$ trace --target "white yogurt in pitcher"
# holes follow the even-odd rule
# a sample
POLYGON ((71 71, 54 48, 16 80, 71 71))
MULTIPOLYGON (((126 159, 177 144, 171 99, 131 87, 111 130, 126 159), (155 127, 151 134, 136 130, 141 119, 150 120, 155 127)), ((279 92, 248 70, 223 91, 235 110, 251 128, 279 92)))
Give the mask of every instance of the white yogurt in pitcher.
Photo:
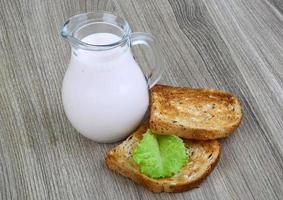
MULTIPOLYGON (((85 136, 98 142, 112 142, 125 138, 141 122, 148 107, 149 102, 148 85, 143 73, 134 59, 131 50, 127 44, 123 47, 116 47, 112 49, 103 51, 93 51, 80 49, 73 51, 69 67, 64 78, 62 90, 63 105, 68 118, 76 129, 85 136)), ((114 34, 106 33, 96 33, 87 36, 81 40, 86 43, 98 45, 105 44, 111 44, 122 39, 114 34)))

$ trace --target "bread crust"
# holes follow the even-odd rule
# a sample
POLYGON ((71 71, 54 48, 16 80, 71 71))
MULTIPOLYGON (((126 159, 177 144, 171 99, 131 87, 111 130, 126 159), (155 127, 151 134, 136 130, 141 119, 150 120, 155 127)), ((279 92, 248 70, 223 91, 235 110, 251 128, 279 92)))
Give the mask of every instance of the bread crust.
POLYGON ((187 139, 204 140, 223 138, 228 136, 236 130, 242 120, 243 114, 240 102, 236 96, 230 93, 221 90, 197 88, 186 88, 160 85, 156 85, 151 89, 150 106, 150 127, 153 132, 164 135, 173 134, 187 139))
POLYGON ((115 147, 107 153, 106 159, 106 163, 109 168, 117 172, 122 175, 131 179, 135 182, 147 188, 153 192, 181 192, 186 191, 198 186, 210 173, 213 169, 217 163, 220 157, 220 153, 221 149, 220 144, 217 140, 206 141, 184 140, 188 150, 189 158, 187 165, 183 167, 179 173, 171 177, 167 178, 154 179, 140 173, 138 165, 135 162, 132 157, 132 152, 135 147, 141 139, 143 134, 145 133, 148 127, 148 124, 143 124, 126 140, 121 144, 115 147))

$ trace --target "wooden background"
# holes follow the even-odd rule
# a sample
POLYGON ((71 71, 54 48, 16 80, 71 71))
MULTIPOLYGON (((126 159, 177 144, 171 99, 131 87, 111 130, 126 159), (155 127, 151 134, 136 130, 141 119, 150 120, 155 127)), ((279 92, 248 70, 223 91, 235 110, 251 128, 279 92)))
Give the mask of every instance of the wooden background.
POLYGON ((104 5, 105 1, 75 0, 18 0, 0 0, 0 199, 157 199, 253 199, 283 199, 283 13, 283 1, 277 0, 117 0, 115 7, 104 5), (167 68, 161 82, 174 85, 221 88, 235 93, 241 100, 245 114, 241 125, 234 135, 221 141, 223 150, 220 162, 210 176, 197 188, 188 192, 173 194, 154 194, 129 180, 112 172, 106 168, 104 161, 105 153, 114 145, 98 144, 85 138, 75 131, 67 120, 63 110, 60 93, 61 84, 70 54, 68 43, 60 38, 59 31, 65 20, 71 16, 83 12, 103 9, 105 7, 126 18, 134 31, 150 32, 158 37, 164 56, 167 68))

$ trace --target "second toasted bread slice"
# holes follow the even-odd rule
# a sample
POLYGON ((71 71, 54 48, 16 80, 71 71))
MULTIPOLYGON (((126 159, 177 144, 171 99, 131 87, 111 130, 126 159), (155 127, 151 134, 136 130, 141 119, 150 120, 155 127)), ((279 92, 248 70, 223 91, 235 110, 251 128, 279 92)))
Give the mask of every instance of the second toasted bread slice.
POLYGON ((200 89, 176 87, 160 85, 159 84, 151 89, 150 127, 153 132, 166 135, 169 134, 173 134, 188 139, 205 140, 221 138, 228 136, 238 127, 242 118, 242 111, 239 100, 233 95, 222 90, 208 89, 200 89))
POLYGON ((148 124, 143 124, 130 136, 123 142, 119 145, 115 147, 107 153, 106 159, 106 163, 109 168, 119 173, 124 176, 129 178, 138 183, 144 186, 150 190, 154 192, 180 192, 185 191, 198 186, 202 181, 212 170, 217 163, 219 159, 220 155, 220 143, 216 140, 206 141, 184 140, 187 150, 189 156, 188 163, 182 168, 180 172, 173 176, 172 177, 155 179, 147 176, 141 173, 137 164, 133 158, 133 151, 136 146, 142 138, 144 134, 148 128, 148 124))

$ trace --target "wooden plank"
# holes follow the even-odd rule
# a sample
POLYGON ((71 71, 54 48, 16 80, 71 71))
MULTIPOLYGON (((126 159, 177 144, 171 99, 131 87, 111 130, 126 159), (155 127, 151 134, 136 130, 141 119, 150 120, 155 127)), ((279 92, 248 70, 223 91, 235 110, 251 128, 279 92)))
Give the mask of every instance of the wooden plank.
POLYGON ((126 0, 111 2, 95 0, 78 1, 70 0, 57 1, 53 0, 41 1, 29 0, 11 1, 5 0, 0 2, 0 149, 0 191, 1 199, 180 199, 283 199, 283 193, 283 76, 283 21, 281 1, 274 0, 248 1, 223 0, 203 1, 188 0, 172 1, 151 0, 139 1, 126 0), (98 9, 106 9, 126 18, 134 31, 145 31, 156 35, 165 59, 166 70, 161 82, 168 84, 198 87, 213 87, 228 90, 236 94, 241 99, 245 115, 241 126, 235 134, 221 142, 223 151, 220 162, 214 171, 200 187, 189 192, 173 194, 154 194, 129 180, 108 170, 104 163, 105 152, 115 145, 97 144, 87 139, 77 133, 65 117, 62 105, 60 91, 70 52, 69 45, 60 38, 59 31, 65 20, 72 15, 98 9))

